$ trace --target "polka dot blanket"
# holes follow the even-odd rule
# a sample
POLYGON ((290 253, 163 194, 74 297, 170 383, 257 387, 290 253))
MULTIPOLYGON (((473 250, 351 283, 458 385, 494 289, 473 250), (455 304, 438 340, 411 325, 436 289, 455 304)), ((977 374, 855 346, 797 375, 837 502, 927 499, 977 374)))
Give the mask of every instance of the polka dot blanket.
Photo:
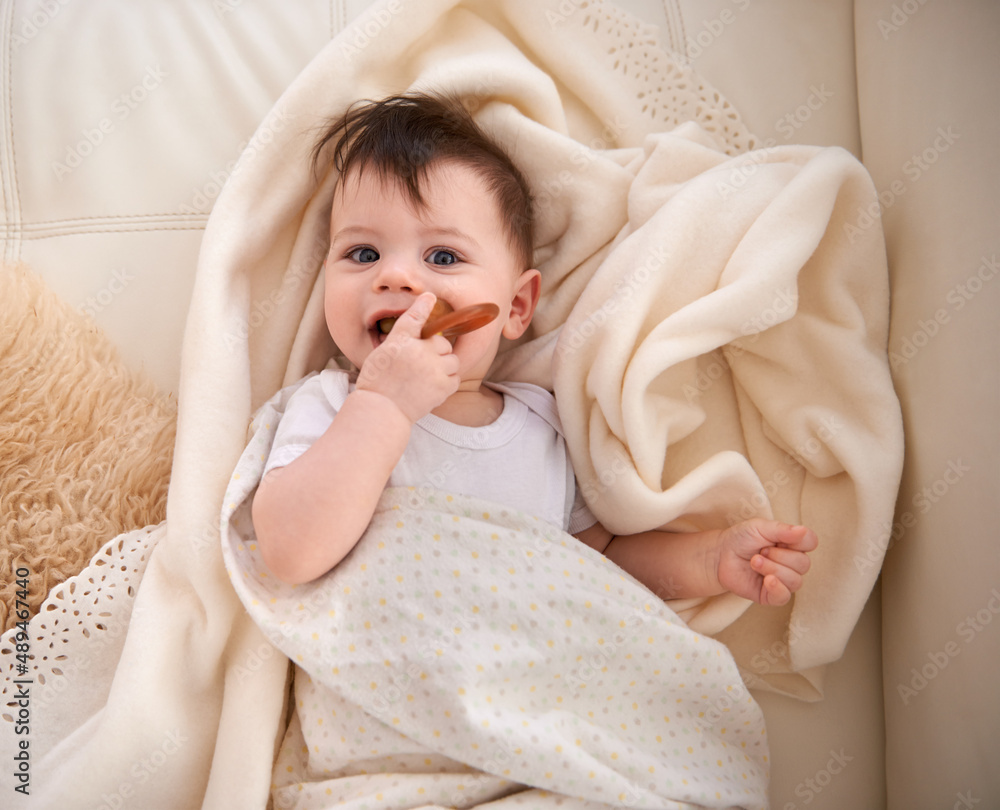
POLYGON ((387 489, 364 536, 344 560, 320 579, 296 587, 279 582, 265 567, 257 547, 249 510, 278 421, 285 390, 261 409, 251 427, 253 435, 230 482, 222 518, 223 553, 232 582, 246 608, 274 646, 295 663, 295 710, 273 773, 273 797, 276 808, 554 807, 595 808, 767 807, 768 745, 761 711, 744 686, 726 647, 691 630, 656 596, 600 554, 554 526, 499 504, 422 488, 387 489))

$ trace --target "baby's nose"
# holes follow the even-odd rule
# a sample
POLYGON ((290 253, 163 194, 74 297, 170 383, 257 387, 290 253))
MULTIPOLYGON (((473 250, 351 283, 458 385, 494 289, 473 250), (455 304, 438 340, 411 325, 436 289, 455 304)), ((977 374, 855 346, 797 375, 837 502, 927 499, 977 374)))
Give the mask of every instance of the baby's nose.
POLYGON ((376 280, 377 289, 388 291, 393 290, 411 292, 419 295, 424 289, 421 279, 420 268, 415 267, 412 262, 402 259, 391 259, 382 262, 376 280))

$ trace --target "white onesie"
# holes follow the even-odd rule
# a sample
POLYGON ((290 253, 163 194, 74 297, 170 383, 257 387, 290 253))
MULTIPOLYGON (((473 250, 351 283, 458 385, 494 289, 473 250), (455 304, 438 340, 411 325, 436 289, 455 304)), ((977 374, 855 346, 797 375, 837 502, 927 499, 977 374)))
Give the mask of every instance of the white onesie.
MULTIPOLYGON (((578 493, 565 441, 561 435, 554 397, 545 389, 525 383, 485 384, 503 394, 504 408, 497 420, 484 427, 460 426, 430 414, 416 422, 407 445, 386 486, 413 487, 481 497, 540 518, 574 535, 597 522, 578 493)), ((294 461, 326 431, 353 387, 346 370, 328 369, 306 379, 290 398, 277 428, 264 473, 294 461)))

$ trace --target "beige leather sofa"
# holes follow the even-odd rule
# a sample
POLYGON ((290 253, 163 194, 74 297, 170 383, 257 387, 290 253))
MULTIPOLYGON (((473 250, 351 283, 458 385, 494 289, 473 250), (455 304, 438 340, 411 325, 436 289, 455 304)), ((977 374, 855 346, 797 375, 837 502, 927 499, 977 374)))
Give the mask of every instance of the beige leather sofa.
MULTIPOLYGON (((841 661, 829 668, 822 702, 804 703, 772 694, 758 694, 767 716, 773 756, 773 808, 909 808, 1000 807, 1000 690, 1000 545, 996 542, 1000 432, 995 416, 1000 384, 998 253, 1000 249, 1000 110, 1000 6, 991 0, 823 0, 618 0, 658 30, 662 45, 681 52, 736 105, 751 129, 766 143, 838 144, 864 160, 880 191, 892 284, 891 357, 909 439, 904 478, 884 571, 841 661)), ((182 331, 203 227, 235 160, 279 94, 323 45, 366 6, 366 0, 163 0, 126 4, 103 0, 3 0, 0 4, 0 163, 4 261, 24 261, 64 299, 88 314, 111 336, 132 368, 146 371, 164 391, 177 391, 182 331)), ((879 211, 858 211, 859 223, 879 211)))

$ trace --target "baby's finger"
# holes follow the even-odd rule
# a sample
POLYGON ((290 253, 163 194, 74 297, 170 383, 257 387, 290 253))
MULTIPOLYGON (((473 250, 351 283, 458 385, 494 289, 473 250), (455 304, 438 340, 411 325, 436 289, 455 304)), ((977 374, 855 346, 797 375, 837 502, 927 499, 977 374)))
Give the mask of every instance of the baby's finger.
POLYGON ((794 592, 800 589, 802 585, 802 575, 793 569, 777 563, 759 554, 751 558, 751 567, 759 574, 765 577, 776 577, 789 591, 794 592))
POLYGON ((426 291, 420 295, 411 303, 410 307, 397 318, 390 332, 390 336, 409 336, 418 338, 422 327, 428 318, 436 301, 434 294, 426 291))
POLYGON ((439 333, 423 340, 432 347, 439 355, 446 355, 453 354, 454 347, 450 341, 439 333))
POLYGON ((776 546, 774 547, 766 547, 760 550, 760 554, 770 560, 779 565, 787 567, 801 574, 807 573, 811 565, 811 560, 804 552, 789 548, 776 546))
POLYGON ((773 543, 805 552, 814 550, 818 545, 818 538, 812 530, 804 526, 796 526, 785 524, 778 524, 770 539, 773 543))
POLYGON ((763 581, 764 591, 762 595, 762 603, 767 605, 776 606, 780 606, 786 604, 791 597, 791 592, 778 577, 770 575, 765 577, 763 581))

